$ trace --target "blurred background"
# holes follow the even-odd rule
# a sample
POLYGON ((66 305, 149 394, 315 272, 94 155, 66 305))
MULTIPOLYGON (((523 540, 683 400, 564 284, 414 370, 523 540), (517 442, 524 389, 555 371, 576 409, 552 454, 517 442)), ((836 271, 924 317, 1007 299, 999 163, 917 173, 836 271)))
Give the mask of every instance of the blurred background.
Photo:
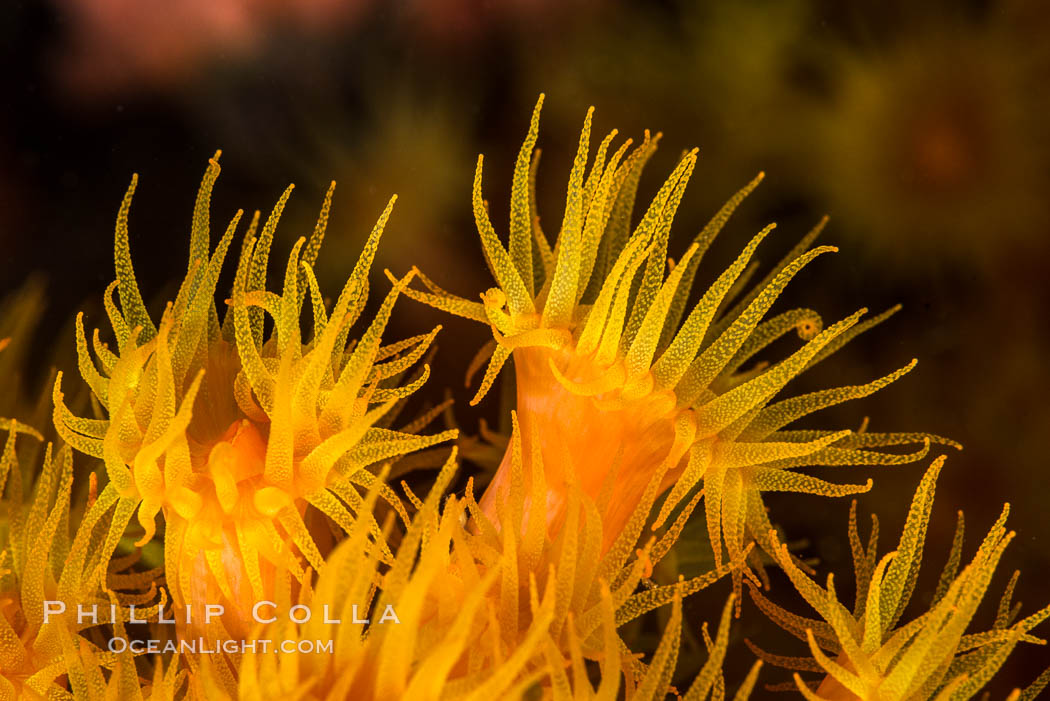
MULTIPOLYGON (((319 272, 323 287, 334 295, 391 193, 400 195, 376 263, 373 291, 386 291, 383 267, 400 274, 416 263, 440 284, 471 298, 491 285, 472 222, 469 195, 476 154, 486 153, 486 190, 496 222, 506 221, 511 170, 538 92, 548 94, 541 125, 540 211, 546 222, 559 221, 572 154, 586 108, 596 105, 595 129, 639 138, 646 127, 665 135, 642 183, 643 197, 654 192, 683 149, 699 146, 701 159, 677 218, 671 252, 675 257, 718 206, 762 169, 768 177, 725 230, 703 266, 709 282, 764 223, 780 225, 761 255, 771 265, 826 212, 832 220, 822 240, 842 248, 804 271, 780 306, 805 304, 834 321, 865 305, 876 312, 901 302, 904 310, 792 385, 796 391, 869 381, 919 357, 915 372, 860 404, 825 412, 813 426, 854 427, 870 415, 872 430, 924 430, 951 436, 966 445, 941 476, 916 611, 928 600, 948 551, 957 508, 967 511, 967 557, 1008 499, 1018 533, 994 586, 1000 592, 1013 568, 1023 569, 1018 591, 1028 613, 1049 600, 1050 532, 1047 439, 1050 426, 1050 247, 1049 4, 1035 0, 838 2, 803 0, 694 3, 541 0, 39 0, 0 3, 0 38, 7 68, 0 77, 0 290, 7 298, 0 336, 19 332, 0 360, 23 376, 0 400, 4 415, 30 415, 51 364, 73 369, 71 317, 83 308, 90 326, 105 326, 99 296, 113 276, 112 231, 117 208, 133 171, 141 177, 131 214, 131 244, 140 284, 158 313, 184 271, 190 218, 198 182, 213 151, 221 147, 223 170, 212 201, 213 232, 239 208, 268 211, 289 181, 297 186, 278 233, 280 252, 311 230, 329 180, 339 181, 319 272)), ((488 331, 404 300, 390 338, 445 324, 429 390, 435 402, 451 387, 458 421, 471 431, 482 417, 498 422, 496 398, 471 410, 463 372, 488 331)), ((849 503, 796 496, 769 499, 773 518, 843 583, 852 581, 845 529, 849 503)), ((923 465, 883 469, 860 509, 882 516, 883 552, 893 549, 923 465)), ((1045 648, 1027 647, 1006 664, 992 694, 1030 682, 1050 660, 1045 648)), ((778 638, 749 601, 739 630, 780 654, 802 654, 805 646, 778 638)), ((686 607, 694 635, 702 620, 714 620, 726 591, 686 607)), ((822 476, 862 482, 871 471, 826 469, 822 476)), ((805 614, 804 604, 780 586, 774 598, 805 614)), ((730 664, 750 665, 750 654, 739 644, 730 652, 730 664)), ((766 668, 765 683, 789 680, 787 672, 766 668)))

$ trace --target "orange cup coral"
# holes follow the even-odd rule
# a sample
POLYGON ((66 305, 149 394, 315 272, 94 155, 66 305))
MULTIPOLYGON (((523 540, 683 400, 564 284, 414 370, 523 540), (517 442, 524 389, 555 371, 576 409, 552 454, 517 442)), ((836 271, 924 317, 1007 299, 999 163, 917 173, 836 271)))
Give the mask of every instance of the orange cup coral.
MULTIPOLYGON (((990 585, 1001 556, 1015 534, 1005 528, 1008 506, 983 540, 971 563, 960 570, 964 527, 961 511, 953 547, 928 611, 902 625, 897 625, 915 590, 937 480, 945 459, 941 456, 930 466, 918 487, 896 551, 877 559, 878 520, 873 517, 873 531, 865 548, 857 531, 855 502, 850 513, 849 534, 856 572, 856 602, 852 612, 838 600, 831 574, 824 589, 811 580, 792 563, 785 546, 778 548, 777 560, 800 593, 824 620, 805 619, 780 608, 752 588, 754 600, 774 621, 809 644, 812 658, 777 657, 751 646, 762 657, 775 664, 827 674, 815 691, 795 673, 795 684, 806 699, 874 699, 971 698, 990 680, 1019 642, 1046 643, 1028 633, 1050 615, 1050 606, 1015 622, 1021 606, 1012 604, 1016 572, 1000 602, 992 631, 965 634, 990 585)), ((1023 698, 1034 698, 1043 684, 1026 690, 1023 698)))
MULTIPOLYGON (((909 372, 915 362, 869 384, 836 388, 770 403, 790 380, 893 312, 861 322, 865 309, 824 329, 817 313, 801 308, 762 320, 792 278, 818 256, 837 249, 827 246, 807 250, 822 228, 823 221, 761 281, 745 293, 751 256, 773 226, 760 231, 691 309, 686 302, 702 255, 741 201, 758 185, 761 175, 734 196, 705 227, 677 263, 666 259, 671 225, 696 161, 696 150, 684 155, 632 231, 631 215, 642 169, 660 140, 646 135, 641 145, 629 153, 630 139, 608 156, 616 130, 604 137, 588 172, 592 111, 587 114, 569 181, 564 216, 553 248, 540 227, 535 198, 536 152, 541 96, 515 166, 512 188, 509 248, 498 240, 481 193, 482 160, 479 156, 474 185, 474 212, 487 261, 499 286, 481 295, 481 303, 454 296, 420 274, 425 290, 406 289, 409 297, 493 327, 492 356, 474 403, 488 391, 506 360, 514 357, 519 421, 525 445, 537 437, 547 476, 544 498, 547 527, 555 534, 565 520, 570 462, 586 495, 595 500, 610 471, 616 475, 603 511, 603 548, 609 548, 635 513, 648 512, 659 495, 670 489, 653 524, 658 527, 702 480, 708 529, 717 565, 723 561, 722 543, 730 559, 739 563, 750 539, 769 551, 771 525, 760 495, 769 490, 840 496, 865 491, 872 485, 837 485, 793 470, 806 465, 897 464, 922 459, 931 441, 954 443, 928 434, 783 430, 787 424, 814 411, 874 392, 909 372), (746 363, 770 343, 794 329, 806 344, 778 364, 746 363), (911 443, 925 444, 917 452, 901 455, 867 449, 911 443)), ((484 513, 498 523, 496 503, 506 489, 511 469, 509 451, 480 503, 484 513)), ((738 567, 734 576, 738 591, 744 570, 738 567)))
MULTIPOLYGON (((104 298, 118 346, 114 353, 93 334, 95 358, 90 357, 82 322, 78 316, 77 341, 81 374, 108 415, 106 420, 76 418, 63 404, 60 373, 54 389, 56 429, 76 449, 104 460, 110 481, 85 517, 84 534, 113 509, 104 551, 111 554, 135 511, 144 530, 139 545, 152 539, 158 512, 165 518, 165 566, 176 607, 191 607, 181 619, 199 620, 205 603, 224 606, 225 614, 212 631, 192 630, 216 638, 248 636, 252 602, 268 598, 278 573, 287 569, 301 583, 309 569, 322 570, 325 558, 307 521, 323 514, 345 530, 359 517, 372 522, 371 535, 382 544, 382 536, 372 514, 363 510, 360 489, 373 485, 403 519, 407 517, 399 499, 368 470, 369 465, 455 437, 455 430, 424 437, 392 430, 383 425, 394 406, 426 381, 428 366, 405 386, 397 383, 428 348, 438 330, 384 347, 380 339, 394 303, 407 281, 396 284, 361 337, 351 342, 348 332, 366 304, 368 270, 393 203, 392 199, 368 239, 364 251, 329 315, 312 272, 325 232, 332 191, 328 195, 312 237, 296 242, 286 266, 281 294, 264 290, 267 262, 277 223, 292 188, 285 192, 258 234, 256 216, 245 235, 228 310, 221 322, 214 297, 217 280, 242 213, 236 214, 213 252, 209 254, 209 198, 220 167, 213 158, 201 186, 194 213, 188 272, 174 301, 168 304, 158 327, 153 324, 140 295, 130 260, 127 221, 134 179, 118 214, 116 244, 117 277, 104 298), (309 297, 314 332, 307 342, 301 337, 300 316, 309 297), (264 338, 264 312, 273 318, 273 333, 264 338), (115 288, 120 298, 120 311, 111 299, 115 288)), ((87 582, 97 581, 97 573, 77 573, 87 582)))

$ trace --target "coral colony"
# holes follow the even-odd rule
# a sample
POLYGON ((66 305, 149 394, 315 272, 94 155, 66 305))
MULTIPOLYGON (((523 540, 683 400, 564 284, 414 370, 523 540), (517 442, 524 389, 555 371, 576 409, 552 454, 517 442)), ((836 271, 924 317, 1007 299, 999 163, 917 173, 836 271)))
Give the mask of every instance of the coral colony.
MULTIPOLYGON (((210 196, 220 170, 216 153, 196 196, 185 277, 158 317, 144 304, 132 263, 128 225, 135 178, 116 215, 115 278, 101 296, 109 323, 101 331, 76 318, 77 369, 61 368, 50 391, 57 442, 43 445, 43 427, 3 420, 3 549, 0 560, 0 697, 63 699, 503 699, 724 699, 723 668, 735 616, 765 616, 803 641, 794 658, 765 650, 761 638, 747 643, 757 660, 732 691, 742 700, 757 686, 763 662, 805 674, 762 673, 764 684, 813 699, 968 699, 979 692, 1019 644, 1043 642, 1030 633, 1050 607, 1021 619, 1011 580, 990 629, 969 631, 1012 533, 1005 530, 1006 510, 964 565, 962 520, 934 597, 923 614, 910 611, 942 456, 935 458, 920 483, 896 550, 879 555, 876 524, 867 544, 860 538, 855 504, 847 531, 856 571, 856 598, 851 607, 789 548, 762 496, 769 491, 838 497, 869 491, 873 484, 826 482, 799 467, 915 464, 952 441, 925 433, 797 429, 793 422, 818 410, 871 394, 910 372, 915 361, 868 382, 784 397, 784 385, 896 311, 867 316, 865 309, 828 324, 808 308, 768 313, 793 276, 834 247, 814 246, 822 221, 757 283, 752 259, 774 226, 757 233, 705 291, 692 289, 705 250, 762 176, 735 194, 676 258, 668 251, 671 226, 696 163, 696 150, 684 153, 649 204, 635 208, 640 178, 661 137, 619 140, 615 129, 592 150, 592 111, 586 115, 555 236, 541 227, 536 198, 541 95, 512 173, 509 232, 502 238, 489 214, 479 156, 472 198, 482 252, 496 286, 460 296, 439 287, 440 271, 394 273, 373 315, 364 314, 370 291, 383 282, 370 268, 395 200, 383 211, 334 301, 322 291, 313 270, 324 240, 333 191, 327 193, 313 233, 293 243, 273 291, 265 283, 287 189, 265 220, 237 212, 217 237, 211 229, 210 196), (461 467, 479 440, 432 427, 446 405, 407 415, 406 401, 432 379, 429 362, 440 325, 399 340, 383 334, 402 296, 490 327, 492 336, 472 365, 488 364, 471 405, 513 373, 509 436, 484 432, 489 444, 505 450, 494 472, 461 467), (710 571, 672 581, 655 576, 691 538, 709 541, 710 571), (727 592, 714 636, 683 610, 683 599, 718 582, 727 592), (795 614, 768 596, 789 583, 819 616, 795 614), (679 660, 684 629, 703 635, 707 661, 679 660), (775 362, 760 359, 769 345, 794 333, 801 342, 775 362), (234 275, 228 295, 216 288, 226 268, 234 275), (639 636, 642 621, 658 635, 639 636)), ((1046 674, 1011 698, 1033 698, 1047 682, 1046 674)))

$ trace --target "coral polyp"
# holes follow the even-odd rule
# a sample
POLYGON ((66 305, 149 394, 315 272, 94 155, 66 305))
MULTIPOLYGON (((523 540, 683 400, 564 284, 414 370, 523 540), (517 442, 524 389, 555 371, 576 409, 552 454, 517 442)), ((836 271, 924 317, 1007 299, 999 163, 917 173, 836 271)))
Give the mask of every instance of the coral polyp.
MULTIPOLYGON (((68 611, 77 606, 102 607, 125 616, 129 606, 135 605, 143 616, 156 612, 166 599, 158 590, 158 571, 125 571, 139 559, 137 553, 110 561, 86 541, 74 545, 69 537, 73 494, 73 453, 67 445, 56 449, 49 443, 44 450, 38 477, 29 490, 22 484, 22 468, 16 450, 19 436, 41 439, 39 432, 16 421, 0 420, 0 424, 8 433, 0 459, 0 492, 5 493, 0 505, 3 517, 0 557, 0 698, 65 698, 65 679, 73 680, 85 666, 77 654, 87 655, 89 669, 100 674, 99 658, 105 658, 109 668, 117 661, 98 645, 77 634, 98 630, 98 619, 52 615, 60 607, 68 611), (59 583, 72 561, 85 562, 100 569, 108 595, 91 588, 79 588, 63 597, 59 583)), ((122 662, 135 666, 129 655, 122 662)))
POLYGON ((3 655, 0 659, 0 690, 7 699, 33 693, 44 695, 56 687, 55 681, 64 671, 58 622, 44 623, 44 602, 53 592, 54 583, 49 575, 55 563, 51 553, 68 547, 68 530, 68 514, 73 465, 67 448, 59 459, 53 460, 49 450, 34 498, 25 504, 21 503, 22 484, 16 450, 17 434, 41 436, 33 430, 9 421, 8 434, 0 461, 0 491, 7 487, 12 496, 4 501, 4 548, 0 554, 0 634, 3 640, 3 655))
MULTIPOLYGON (((220 320, 215 298, 216 283, 242 214, 235 215, 214 250, 209 253, 209 198, 220 167, 213 158, 201 185, 193 218, 189 269, 174 301, 169 302, 158 325, 154 325, 139 292, 130 257, 127 222, 134 180, 118 213, 115 252, 117 274, 104 299, 118 347, 113 352, 94 333, 94 357, 90 353, 80 316, 76 327, 80 372, 109 417, 102 420, 75 417, 64 405, 61 373, 54 386, 56 429, 75 449, 105 461, 109 482, 85 517, 84 534, 112 509, 113 513, 103 551, 111 554, 135 513, 143 531, 139 546, 152 539, 158 514, 163 514, 167 578, 176 607, 222 604, 227 612, 213 635, 243 637, 250 632, 248 606, 271 595, 276 579, 285 569, 300 583, 309 569, 322 570, 325 557, 308 522, 322 514, 345 530, 358 518, 371 520, 373 537, 382 544, 380 529, 370 512, 361 512, 361 490, 376 482, 369 465, 455 437, 454 430, 423 437, 386 428, 383 421, 398 401, 415 391, 426 379, 428 367, 406 385, 397 383, 428 348, 436 331, 385 346, 380 338, 405 280, 396 284, 358 340, 348 336, 366 301, 368 269, 393 205, 392 199, 367 240, 364 251, 329 314, 311 269, 324 238, 332 192, 328 194, 312 237, 296 241, 286 265, 280 294, 264 288, 271 243, 291 187, 280 199, 259 232, 255 216, 244 237, 228 309, 220 320), (304 341, 300 321, 307 298, 312 312, 312 335, 304 341), (273 319, 273 332, 265 336, 264 313, 273 319)), ((392 491, 382 483, 376 489, 404 519, 407 514, 392 491)), ((97 582, 97 575, 87 571, 72 575, 87 583, 97 582)))
MULTIPOLYGON (((978 693, 1020 642, 1046 643, 1028 633, 1050 615, 1050 606, 1017 621, 1020 606, 1012 603, 1016 572, 1000 602, 992 629, 981 633, 965 633, 988 590, 999 561, 1015 533, 1006 531, 1007 504, 979 547, 971 562, 960 570, 964 525, 961 511, 952 550, 928 611, 906 623, 898 626, 916 586, 937 479, 944 462, 943 456, 931 465, 917 489, 896 551, 877 557, 878 522, 873 516, 873 530, 866 546, 858 535, 855 502, 850 516, 849 533, 856 574, 856 600, 852 611, 839 601, 831 574, 824 589, 810 579, 792 561, 783 545, 776 558, 801 595, 818 612, 823 621, 796 616, 774 604, 752 587, 751 592, 759 606, 786 630, 808 642, 812 658, 784 658, 757 651, 775 664, 826 674, 820 684, 808 684, 796 673, 793 680, 806 699, 966 699, 978 693)), ((1024 698, 1033 698, 1047 681, 1042 679, 1024 692, 1024 698)))
MULTIPOLYGON (((909 372, 914 362, 870 384, 836 388, 770 403, 788 382, 894 311, 861 322, 864 309, 825 328, 816 312, 799 308, 762 321, 791 279, 816 258, 835 249, 827 245, 808 249, 823 227, 822 221, 759 284, 747 289, 749 262, 773 225, 759 232, 691 308, 687 300, 702 256, 735 209, 759 183, 761 175, 735 195, 701 231, 677 263, 666 258, 671 226, 698 157, 695 149, 682 157, 632 230, 631 218, 642 169, 660 138, 647 135, 634 151, 628 139, 609 156, 617 131, 609 132, 598 148, 588 172, 592 111, 587 113, 568 184, 564 215, 553 247, 540 227, 535 192, 540 97, 513 171, 509 245, 498 239, 482 195, 482 157, 478 161, 473 194, 474 213, 486 260, 499 286, 482 294, 480 303, 452 295, 420 273, 425 290, 407 289, 405 294, 442 310, 491 325, 494 338, 488 367, 474 403, 490 389, 507 359, 514 358, 518 418, 525 445, 537 439, 546 472, 543 498, 547 525, 554 535, 566 519, 569 470, 574 470, 583 492, 595 501, 611 472, 615 474, 603 507, 602 549, 608 549, 635 515, 650 508, 659 495, 670 490, 652 524, 658 528, 690 492, 702 482, 708 530, 718 566, 723 562, 723 545, 730 560, 740 562, 749 540, 771 551, 770 522, 760 494, 773 490, 841 497, 870 489, 871 484, 837 485, 794 470, 806 465, 899 464, 925 457, 930 442, 953 443, 929 434, 784 430, 792 421, 825 407, 868 395, 909 372), (756 353, 794 329, 806 343, 775 365, 752 362, 756 353), (904 455, 870 449, 911 443, 923 446, 904 455)), ((513 470, 509 450, 480 503, 482 512, 499 525, 499 501, 513 470)), ((738 592, 744 568, 737 566, 734 576, 738 592)))

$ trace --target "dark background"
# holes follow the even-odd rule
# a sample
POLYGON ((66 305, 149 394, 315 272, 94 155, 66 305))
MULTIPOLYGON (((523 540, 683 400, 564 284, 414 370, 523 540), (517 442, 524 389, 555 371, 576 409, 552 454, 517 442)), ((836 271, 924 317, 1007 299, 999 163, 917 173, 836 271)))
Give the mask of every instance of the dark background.
MULTIPOLYGON (((901 301, 904 311, 794 384, 796 391, 868 381, 918 357, 920 366, 905 379, 863 402, 823 413, 812 426, 854 427, 867 414, 873 430, 928 430, 965 443, 941 476, 916 611, 934 586, 950 543, 956 508, 967 510, 967 558, 1008 499, 1019 535, 1001 566, 981 625, 994 618, 994 603, 1013 568, 1024 570, 1018 590, 1027 614, 1050 600, 1045 580, 1050 564, 1046 442, 1050 419, 1048 252, 1050 145, 1047 134, 1050 8, 1043 2, 842 3, 825 0, 726 3, 419 0, 261 0, 54 0, 2 3, 0 21, 5 67, 0 82, 0 292, 42 290, 36 330, 17 337, 2 361, 22 369, 24 382, 0 401, 7 413, 29 415, 34 392, 52 361, 72 370, 72 315, 86 309, 89 326, 105 326, 98 299, 112 276, 112 223, 132 171, 141 177, 131 216, 131 239, 138 280, 157 311, 183 272, 194 195, 208 158, 217 147, 225 151, 213 205, 213 232, 239 207, 267 212, 288 181, 298 185, 278 233, 279 252, 310 230, 329 180, 340 182, 319 271, 324 290, 333 295, 356 259, 361 243, 391 194, 400 196, 373 272, 373 299, 387 288, 381 269, 402 273, 415 263, 446 287, 471 298, 491 285, 472 223, 469 194, 476 153, 486 153, 486 190, 496 222, 505 221, 511 168, 538 92, 548 93, 541 128, 540 208, 550 231, 560 216, 569 163, 587 105, 596 105, 596 133, 616 127, 637 139, 645 127, 665 134, 643 181, 643 197, 654 192, 682 150, 698 145, 702 156, 675 225, 674 257, 727 197, 762 169, 768 177, 727 228, 702 268, 709 282, 763 223, 780 224, 761 259, 769 265, 826 212, 833 218, 823 240, 843 248, 801 274, 782 304, 805 304, 835 320, 864 305, 876 312, 901 301)), ((454 389, 459 419, 467 429, 496 412, 495 400, 470 410, 462 372, 489 332, 404 300, 396 310, 391 339, 444 323, 430 394, 454 389)), ((773 517, 837 574, 845 598, 851 580, 845 527, 848 502, 792 495, 769 500, 773 517)), ((883 553, 894 545, 923 466, 882 469, 860 509, 883 517, 883 553)), ((994 696, 1030 681, 1050 660, 1044 647, 1018 651, 997 677, 994 696)), ((687 610, 693 630, 716 617, 721 590, 687 610)), ((749 604, 743 630, 763 642, 769 626, 749 604)), ((826 469, 822 476, 861 482, 872 472, 826 469)), ((779 600, 804 613, 804 605, 781 586, 779 600)), ((735 645, 730 662, 749 664, 750 654, 735 645)), ((769 668, 760 678, 769 684, 790 678, 769 668)), ((785 643, 772 651, 802 655, 804 646, 785 643)))

